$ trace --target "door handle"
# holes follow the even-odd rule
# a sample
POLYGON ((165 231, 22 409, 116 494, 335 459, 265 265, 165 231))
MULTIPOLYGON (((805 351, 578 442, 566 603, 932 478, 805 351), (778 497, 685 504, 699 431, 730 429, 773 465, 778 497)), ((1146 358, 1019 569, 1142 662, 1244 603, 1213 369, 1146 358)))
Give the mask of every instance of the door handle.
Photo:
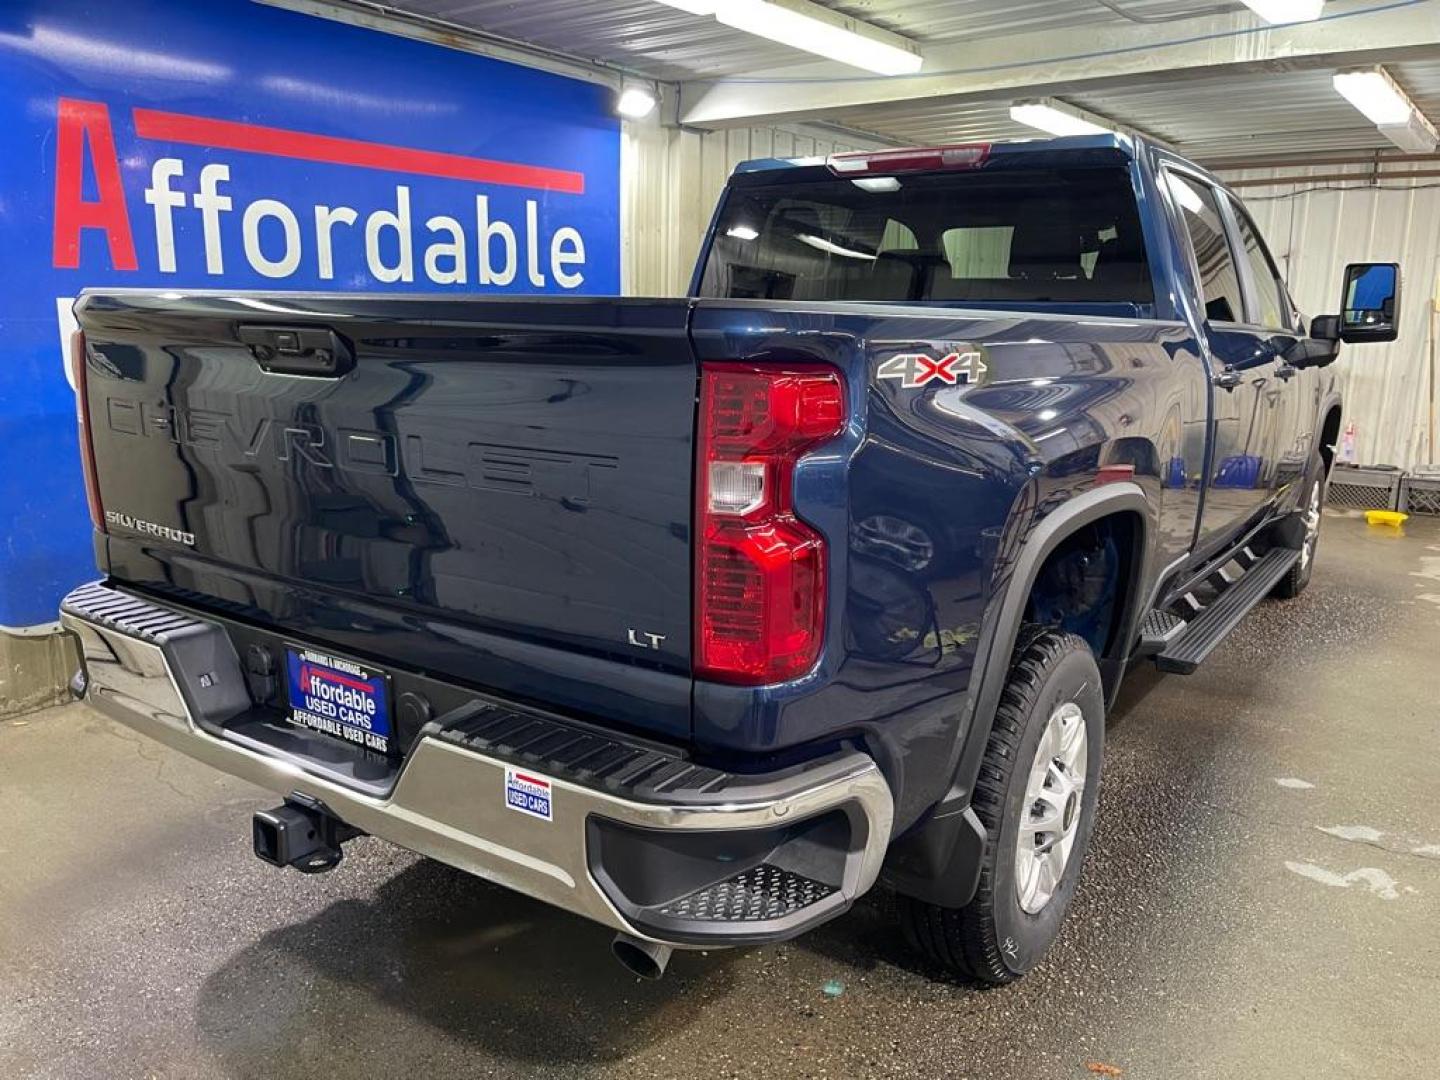
POLYGON ((1299 369, 1287 363, 1281 365, 1276 368, 1274 374, 1280 379, 1287 382, 1297 374, 1299 369))
POLYGON ((259 325, 240 325, 237 329, 238 339, 247 346, 261 368, 268 372, 319 377, 338 377, 353 369, 354 353, 346 339, 328 327, 259 325))
POLYGON ((1243 380, 1243 374, 1228 364, 1224 369, 1213 376, 1212 381, 1215 386, 1228 390, 1232 390, 1240 385, 1243 380))

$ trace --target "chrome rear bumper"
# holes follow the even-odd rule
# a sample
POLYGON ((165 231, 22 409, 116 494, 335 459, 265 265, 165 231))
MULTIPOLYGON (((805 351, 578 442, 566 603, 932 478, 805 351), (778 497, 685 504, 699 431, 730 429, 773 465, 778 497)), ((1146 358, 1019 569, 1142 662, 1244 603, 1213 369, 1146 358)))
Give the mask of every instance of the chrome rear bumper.
MULTIPOLYGON (((298 792, 319 800, 341 819, 360 830, 629 934, 677 945, 719 945, 787 938, 839 913, 874 884, 890 837, 893 809, 890 790, 871 758, 856 752, 828 759, 813 771, 787 774, 780 782, 745 777, 708 800, 692 792, 686 801, 635 798, 545 773, 543 765, 524 764, 526 773, 540 773, 552 786, 552 821, 511 810, 505 803, 506 771, 518 765, 442 736, 445 718, 425 729, 386 795, 362 791, 306 768, 304 764, 225 737, 224 728, 196 721, 250 707, 239 663, 220 624, 98 583, 74 591, 63 604, 61 620, 80 640, 84 667, 84 700, 105 715, 201 761, 281 795, 298 792), (848 822, 849 833, 823 897, 775 917, 731 919, 687 898, 663 897, 649 882, 631 889, 597 849, 649 844, 649 852, 712 842, 716 834, 780 835, 822 817, 848 822), (690 920, 703 907, 705 920, 690 920), (651 842, 657 832, 671 839, 651 842)), ((753 875, 736 886, 730 879, 715 886, 732 902, 738 889, 757 881, 753 875)))

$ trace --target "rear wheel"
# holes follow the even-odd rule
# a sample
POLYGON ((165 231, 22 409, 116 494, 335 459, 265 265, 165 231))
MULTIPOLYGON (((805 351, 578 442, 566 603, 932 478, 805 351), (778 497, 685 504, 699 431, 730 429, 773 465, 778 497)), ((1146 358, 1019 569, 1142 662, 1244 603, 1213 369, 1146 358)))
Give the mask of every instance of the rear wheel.
POLYGON ((1281 599, 1289 599, 1298 596, 1308 585, 1313 572, 1314 560, 1320 531, 1326 479, 1324 459, 1317 452, 1312 460, 1299 510, 1303 527, 1300 556, 1274 588, 1271 595, 1281 599))
POLYGON ((1076 635, 1035 629, 1014 662, 1002 694, 973 798, 974 809, 988 836, 977 894, 965 908, 949 909, 903 896, 899 901, 903 929, 912 946, 955 974, 995 984, 1014 981, 1037 963, 1057 935, 1077 881, 1093 824, 1100 777, 1105 708, 1098 667, 1085 641, 1076 635))

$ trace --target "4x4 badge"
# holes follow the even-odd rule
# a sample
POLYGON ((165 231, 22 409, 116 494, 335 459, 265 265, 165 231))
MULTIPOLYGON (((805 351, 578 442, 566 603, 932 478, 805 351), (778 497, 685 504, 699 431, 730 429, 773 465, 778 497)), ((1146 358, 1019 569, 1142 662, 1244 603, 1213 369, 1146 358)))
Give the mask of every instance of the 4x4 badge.
POLYGON ((883 379, 899 379, 903 388, 910 389, 920 388, 935 380, 951 386, 959 382, 976 383, 988 370, 981 352, 971 347, 950 352, 938 358, 922 353, 899 353, 884 361, 877 370, 877 377, 883 379))

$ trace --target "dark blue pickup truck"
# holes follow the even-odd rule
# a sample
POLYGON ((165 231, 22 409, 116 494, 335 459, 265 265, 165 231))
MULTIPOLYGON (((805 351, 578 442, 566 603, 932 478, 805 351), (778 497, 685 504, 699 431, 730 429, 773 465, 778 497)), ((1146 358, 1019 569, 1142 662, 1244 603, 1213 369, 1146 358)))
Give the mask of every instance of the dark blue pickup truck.
POLYGON ((66 597, 62 617, 84 646, 74 690, 106 715, 284 798, 253 820, 257 855, 311 873, 336 866, 350 837, 369 833, 610 926, 631 969, 658 976, 672 950, 784 940, 839 914, 879 881, 894 891, 911 941, 950 970, 997 983, 1023 975, 1051 943, 1071 898, 1096 812, 1106 709, 1130 664, 1190 672, 1262 597, 1297 595, 1311 575, 1323 492, 1342 413, 1331 365, 1342 341, 1393 340, 1400 282, 1393 263, 1350 266, 1337 315, 1302 317, 1243 205, 1213 177, 1160 146, 1111 136, 868 153, 743 165, 728 183, 687 297, 674 300, 98 291, 79 300, 74 369, 100 580, 66 597))

